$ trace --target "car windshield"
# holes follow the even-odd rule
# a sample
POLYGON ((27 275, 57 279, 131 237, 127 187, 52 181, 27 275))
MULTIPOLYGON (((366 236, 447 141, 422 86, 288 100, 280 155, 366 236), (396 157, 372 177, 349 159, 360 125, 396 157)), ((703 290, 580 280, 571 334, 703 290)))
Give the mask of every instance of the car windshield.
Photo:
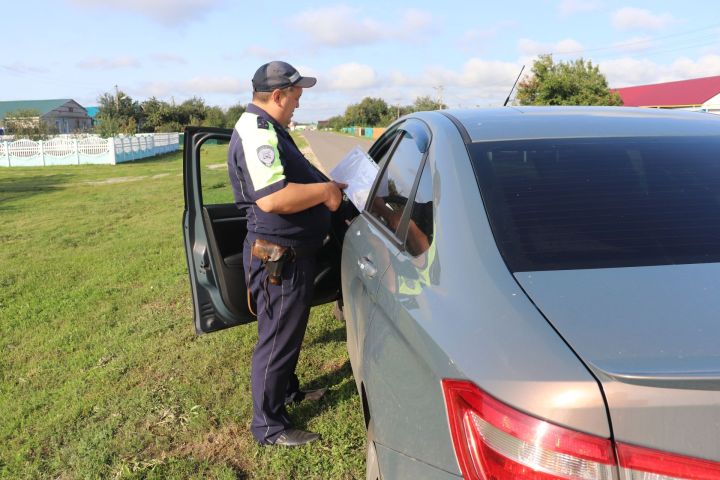
POLYGON ((697 137, 557 139, 473 143, 469 149, 495 239, 508 266, 512 272, 720 262, 720 136, 697 137))

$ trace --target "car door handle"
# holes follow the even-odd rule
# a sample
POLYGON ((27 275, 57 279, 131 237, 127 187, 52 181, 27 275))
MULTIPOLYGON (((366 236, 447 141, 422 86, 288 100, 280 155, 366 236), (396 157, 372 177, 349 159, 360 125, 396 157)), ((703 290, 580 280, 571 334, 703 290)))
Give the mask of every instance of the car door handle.
POLYGON ((370 259, 367 257, 363 257, 358 260, 358 265, 363 274, 369 278, 374 278, 377 273, 377 269, 370 259))

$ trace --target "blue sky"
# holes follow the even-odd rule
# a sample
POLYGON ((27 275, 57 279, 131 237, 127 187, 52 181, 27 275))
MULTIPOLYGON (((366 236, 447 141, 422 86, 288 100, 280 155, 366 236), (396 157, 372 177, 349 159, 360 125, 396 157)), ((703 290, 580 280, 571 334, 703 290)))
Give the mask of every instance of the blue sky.
POLYGON ((211 105, 226 106, 250 101, 250 79, 259 65, 277 58, 293 63, 304 75, 318 76, 318 86, 306 91, 294 119, 311 122, 344 112, 346 106, 368 96, 381 97, 391 104, 410 104, 418 95, 440 96, 451 108, 501 105, 523 64, 527 71, 539 53, 552 53, 558 61, 582 57, 594 61, 615 87, 701 77, 720 74, 720 8, 712 1, 613 1, 607 0, 465 1, 445 0, 432 2, 399 0, 381 2, 273 1, 189 0, 29 0, 5 2, 1 10, 3 46, 0 56, 0 100, 72 98, 86 106, 95 105, 100 95, 118 88, 141 102, 151 96, 178 102, 197 95, 211 105))

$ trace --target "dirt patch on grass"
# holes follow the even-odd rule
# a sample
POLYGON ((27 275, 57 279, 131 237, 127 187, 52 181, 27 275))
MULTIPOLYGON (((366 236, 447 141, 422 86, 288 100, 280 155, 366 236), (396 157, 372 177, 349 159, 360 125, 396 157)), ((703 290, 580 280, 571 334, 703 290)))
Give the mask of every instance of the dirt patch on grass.
POLYGON ((251 471, 251 466, 245 457, 252 457, 249 453, 258 448, 248 429, 236 424, 230 424, 214 430, 208 433, 199 441, 182 444, 176 447, 167 454, 171 456, 180 456, 206 460, 209 462, 230 465, 240 478, 248 478, 247 472, 251 471))
POLYGON ((92 181, 84 182, 84 184, 93 185, 101 185, 121 183, 131 182, 141 180, 147 178, 146 176, 129 176, 127 177, 114 177, 99 181, 92 181))

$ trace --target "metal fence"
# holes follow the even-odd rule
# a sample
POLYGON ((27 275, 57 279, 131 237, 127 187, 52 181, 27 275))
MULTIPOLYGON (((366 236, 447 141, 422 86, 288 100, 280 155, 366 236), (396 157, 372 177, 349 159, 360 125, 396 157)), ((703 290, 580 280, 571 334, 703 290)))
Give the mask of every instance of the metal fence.
POLYGON ((132 161, 165 153, 179 150, 179 133, 163 133, 161 134, 143 134, 126 137, 117 137, 106 139, 98 137, 88 137, 79 139, 60 136, 46 141, 34 141, 26 139, 20 139, 12 141, 0 141, 0 167, 62 165, 85 164, 115 164, 132 161))

